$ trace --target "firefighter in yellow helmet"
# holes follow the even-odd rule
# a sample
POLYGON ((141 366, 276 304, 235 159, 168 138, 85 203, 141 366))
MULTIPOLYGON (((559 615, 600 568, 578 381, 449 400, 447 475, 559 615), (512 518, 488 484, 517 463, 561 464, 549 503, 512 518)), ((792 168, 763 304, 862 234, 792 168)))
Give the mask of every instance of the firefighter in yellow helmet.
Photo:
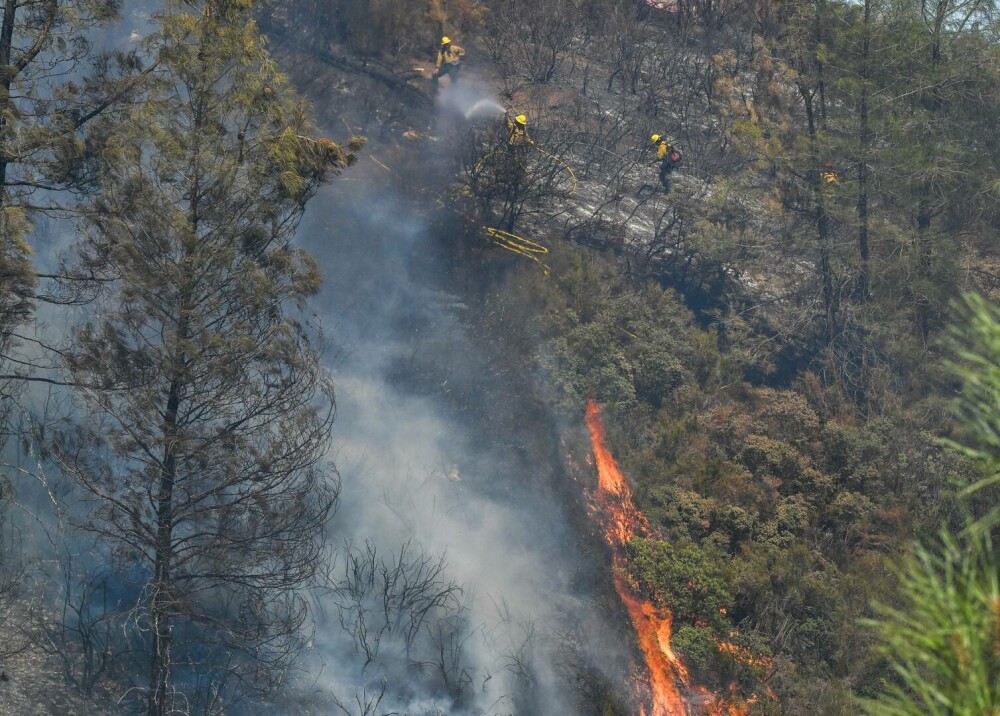
POLYGON ((653 134, 650 138, 656 148, 657 154, 657 158, 661 163, 659 176, 659 180, 665 193, 669 193, 670 187, 669 176, 681 159, 681 154, 668 140, 658 134, 653 134))
POLYGON ((432 78, 433 84, 436 87, 440 78, 445 75, 450 75, 452 85, 457 84, 462 60, 465 53, 464 49, 453 43, 450 37, 445 36, 441 38, 441 43, 437 55, 436 70, 432 78))
POLYGON ((509 149, 514 148, 527 146, 530 142, 527 132, 527 117, 523 114, 514 115, 512 110, 508 110, 505 115, 506 132, 506 145, 509 149))

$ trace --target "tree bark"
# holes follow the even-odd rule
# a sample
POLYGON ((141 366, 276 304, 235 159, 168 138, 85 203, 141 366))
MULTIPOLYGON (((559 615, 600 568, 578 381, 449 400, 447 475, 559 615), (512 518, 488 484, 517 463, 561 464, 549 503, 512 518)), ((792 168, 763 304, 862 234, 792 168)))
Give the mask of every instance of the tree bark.
POLYGON ((201 151, 197 140, 204 115, 204 99, 197 98, 194 116, 194 135, 196 139, 190 180, 188 221, 192 245, 187 246, 181 263, 184 273, 178 305, 178 321, 174 345, 171 351, 171 377, 163 423, 164 455, 157 495, 155 566, 151 612, 153 635, 148 716, 166 716, 170 670, 171 615, 172 567, 173 548, 174 494, 178 440, 178 414, 183 387, 187 382, 188 356, 186 346, 189 329, 188 318, 192 301, 192 267, 188 257, 194 250, 200 225, 201 171, 201 151))
MULTIPOLYGON (((17 4, 17 0, 7 0, 4 5, 3 19, 0 28, 0 109, 7 110, 10 103, 10 90, 13 79, 12 50, 17 4)), ((8 164, 6 157, 10 155, 5 148, 0 150, 0 208, 6 203, 6 171, 8 164)), ((0 119, 0 147, 6 145, 8 129, 6 119, 0 119)))
POLYGON ((870 125, 869 108, 869 92, 870 26, 871 0, 865 0, 863 14, 863 33, 860 74, 862 87, 859 105, 859 158, 857 167, 858 185, 857 217, 858 221, 858 247, 860 262, 857 284, 856 299, 863 303, 868 301, 870 297, 869 199, 868 188, 869 171, 868 166, 870 155, 872 134, 870 125))
POLYGON ((173 511, 173 493, 176 477, 176 441, 178 409, 180 402, 180 386, 176 379, 170 382, 163 427, 165 441, 163 462, 159 478, 156 514, 157 523, 153 593, 150 609, 153 633, 150 695, 148 703, 148 716, 164 716, 167 712, 167 693, 170 669, 170 644, 171 640, 170 607, 173 511))
POLYGON ((926 341, 930 333, 930 298, 927 294, 930 286, 932 267, 932 240, 930 233, 932 217, 927 199, 922 198, 918 204, 917 224, 918 264, 921 283, 916 300, 917 322, 920 337, 926 341))
POLYGON ((819 243, 820 255, 819 269, 821 278, 824 309, 825 337, 828 344, 832 343, 836 335, 837 309, 834 287, 832 263, 832 251, 828 213, 826 209, 822 181, 819 170, 820 162, 818 146, 816 114, 814 103, 814 91, 800 83, 799 88, 805 107, 812 165, 809 178, 812 188, 814 204, 814 218, 819 243))

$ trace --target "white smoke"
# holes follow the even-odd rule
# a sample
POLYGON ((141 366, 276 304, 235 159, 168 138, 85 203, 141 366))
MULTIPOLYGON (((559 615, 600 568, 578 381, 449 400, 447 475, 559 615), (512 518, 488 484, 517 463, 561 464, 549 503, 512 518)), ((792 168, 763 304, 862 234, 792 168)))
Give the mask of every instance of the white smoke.
MULTIPOLYGON (((433 238, 406 200, 379 183, 380 174, 362 172, 364 184, 339 183, 316 200, 301 237, 328 273, 328 288, 322 299, 324 325, 336 327, 341 359, 332 366, 339 396, 334 458, 343 478, 341 505, 333 531, 334 542, 358 545, 370 540, 386 559, 408 544, 412 553, 444 558, 444 577, 462 587, 460 612, 435 612, 433 619, 454 618, 460 625, 451 646, 460 646, 459 664, 451 664, 467 685, 441 697, 446 682, 399 655, 405 646, 393 635, 381 642, 379 656, 372 664, 338 619, 338 595, 319 600, 325 615, 317 634, 310 671, 321 674, 318 684, 345 702, 387 685, 379 713, 518 713, 522 709, 554 715, 579 713, 557 679, 554 632, 583 606, 572 596, 568 526, 562 510, 542 494, 550 477, 497 474, 497 456, 505 436, 501 425, 493 447, 476 447, 482 426, 469 426, 477 417, 454 414, 444 399, 450 369, 475 358, 459 315, 460 300, 412 278, 413 265, 435 251, 433 238), (407 361, 438 366, 431 395, 414 394, 414 385, 392 378, 407 361), (528 483, 538 486, 537 493, 523 490, 528 483)), ((427 624, 415 650, 425 659, 432 622, 427 624)), ((372 608, 366 627, 379 629, 383 620, 372 608)), ((433 668, 442 671, 439 651, 433 668)))

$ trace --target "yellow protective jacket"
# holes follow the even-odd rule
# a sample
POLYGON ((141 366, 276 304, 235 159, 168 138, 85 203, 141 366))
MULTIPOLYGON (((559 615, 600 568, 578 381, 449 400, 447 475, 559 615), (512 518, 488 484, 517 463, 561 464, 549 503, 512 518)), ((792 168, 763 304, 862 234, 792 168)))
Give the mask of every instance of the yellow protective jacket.
POLYGON ((507 141, 510 146, 521 146, 528 140, 526 130, 526 128, 520 125, 509 116, 506 117, 507 141))
POLYGON ((672 150, 672 146, 667 141, 660 141, 657 146, 657 158, 661 160, 666 159, 669 154, 672 150))
POLYGON ((460 64, 465 53, 464 49, 452 43, 440 48, 438 53, 436 66, 439 70, 443 64, 455 65, 460 64))

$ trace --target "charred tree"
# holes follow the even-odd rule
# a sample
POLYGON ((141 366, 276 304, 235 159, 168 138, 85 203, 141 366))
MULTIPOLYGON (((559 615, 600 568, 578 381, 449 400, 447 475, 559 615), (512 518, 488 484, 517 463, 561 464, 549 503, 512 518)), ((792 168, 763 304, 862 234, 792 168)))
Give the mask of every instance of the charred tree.
POLYGON ((857 299, 862 302, 867 302, 870 297, 870 261, 871 257, 869 233, 869 219, 870 199, 869 194, 870 172, 869 165, 872 154, 874 139, 870 116, 872 97, 871 99, 872 9, 872 0, 864 0, 861 23, 862 36, 859 51, 859 78, 860 90, 857 103, 858 113, 858 136, 859 148, 857 164, 858 189, 857 196, 858 253, 860 262, 855 293, 857 299))
POLYGON ((325 560, 320 536, 336 501, 337 475, 324 458, 334 411, 332 386, 322 370, 309 330, 293 314, 321 284, 314 259, 290 243, 307 201, 325 177, 346 167, 354 156, 333 141, 314 139, 306 108, 277 71, 244 4, 210 1, 198 7, 171 2, 151 42, 161 62, 157 74, 125 123, 109 127, 100 191, 87 210, 88 229, 79 264, 85 270, 100 270, 111 284, 101 311, 77 331, 78 347, 67 362, 86 416, 61 433, 57 458, 94 503, 88 520, 79 525, 111 547, 116 566, 147 574, 130 612, 149 659, 146 714, 171 714, 179 701, 202 703, 191 674, 207 675, 218 698, 274 688, 296 652, 307 606, 297 590, 309 584, 325 560))

